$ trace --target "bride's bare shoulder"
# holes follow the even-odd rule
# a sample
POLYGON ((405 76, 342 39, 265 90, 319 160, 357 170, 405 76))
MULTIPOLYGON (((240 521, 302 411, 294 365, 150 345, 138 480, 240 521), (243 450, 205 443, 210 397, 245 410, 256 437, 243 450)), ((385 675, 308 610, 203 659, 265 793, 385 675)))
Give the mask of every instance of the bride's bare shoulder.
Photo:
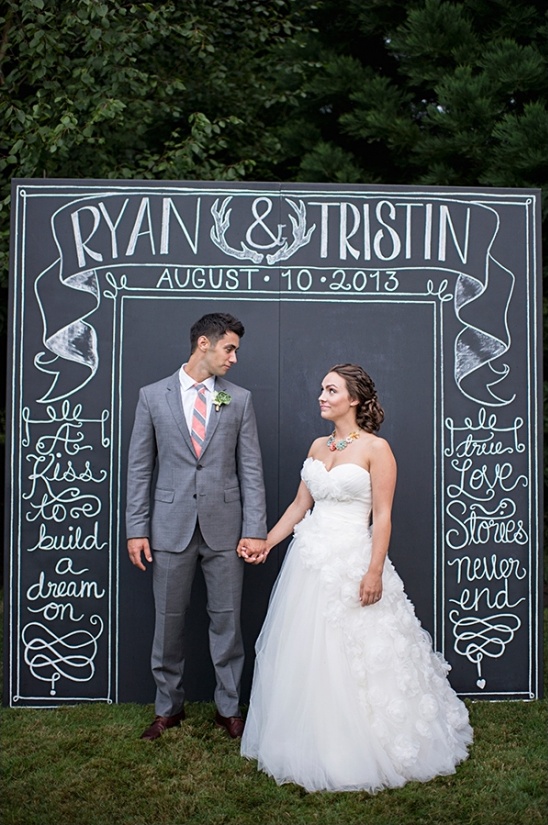
POLYGON ((319 437, 313 441, 309 449, 308 453, 308 457, 317 458, 321 454, 322 450, 325 446, 326 441, 326 437, 319 437))
POLYGON ((378 466, 382 463, 390 462, 394 461, 393 453, 389 444, 385 439, 373 433, 362 431, 359 440, 355 442, 355 455, 360 458, 357 463, 361 463, 367 471, 371 471, 372 465, 378 466))
POLYGON ((394 455, 388 441, 381 437, 373 434, 369 434, 370 436, 365 444, 369 462, 384 463, 394 463, 395 461, 394 455))

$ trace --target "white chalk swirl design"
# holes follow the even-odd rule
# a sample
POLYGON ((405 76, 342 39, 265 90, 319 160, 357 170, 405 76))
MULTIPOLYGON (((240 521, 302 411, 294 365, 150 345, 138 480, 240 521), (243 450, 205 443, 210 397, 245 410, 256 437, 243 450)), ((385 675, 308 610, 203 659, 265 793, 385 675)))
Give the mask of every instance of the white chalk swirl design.
POLYGON ((515 614, 498 614, 487 617, 474 617, 470 616, 459 618, 458 611, 451 611, 449 617, 453 624, 453 632, 455 639, 454 650, 464 656, 471 662, 477 666, 478 673, 477 686, 483 690, 486 683, 482 677, 481 664, 484 657, 497 658, 501 657, 504 653, 508 644, 512 641, 517 631, 521 626, 521 620, 515 614))
POLYGON ((22 635, 25 662, 36 679, 51 683, 50 695, 56 695, 55 685, 62 677, 74 683, 91 681, 95 673, 95 659, 98 649, 97 641, 104 631, 104 623, 99 615, 91 615, 90 624, 95 625, 97 629, 95 633, 82 629, 74 630, 62 636, 57 635, 47 627, 38 622, 29 623, 23 628, 22 635))

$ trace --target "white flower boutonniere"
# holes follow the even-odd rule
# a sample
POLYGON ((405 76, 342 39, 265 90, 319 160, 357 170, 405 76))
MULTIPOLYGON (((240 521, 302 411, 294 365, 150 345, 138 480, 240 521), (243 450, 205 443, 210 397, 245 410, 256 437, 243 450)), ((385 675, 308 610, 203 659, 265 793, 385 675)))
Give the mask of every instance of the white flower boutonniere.
POLYGON ((217 391, 213 399, 213 403, 215 407, 217 412, 220 410, 221 405, 226 405, 230 404, 231 400, 231 396, 227 393, 222 391, 217 391))

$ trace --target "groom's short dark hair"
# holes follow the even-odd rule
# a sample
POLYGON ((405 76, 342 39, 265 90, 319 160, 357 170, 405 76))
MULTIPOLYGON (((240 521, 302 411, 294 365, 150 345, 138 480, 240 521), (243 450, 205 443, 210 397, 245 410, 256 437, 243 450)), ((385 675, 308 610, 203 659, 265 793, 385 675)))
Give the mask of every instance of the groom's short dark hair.
POLYGON ((190 336, 191 354, 196 348, 198 339, 202 336, 205 336, 214 344, 224 335, 228 332, 232 332, 242 338, 245 331, 243 324, 231 314, 225 313, 212 313, 203 316, 191 326, 190 336))

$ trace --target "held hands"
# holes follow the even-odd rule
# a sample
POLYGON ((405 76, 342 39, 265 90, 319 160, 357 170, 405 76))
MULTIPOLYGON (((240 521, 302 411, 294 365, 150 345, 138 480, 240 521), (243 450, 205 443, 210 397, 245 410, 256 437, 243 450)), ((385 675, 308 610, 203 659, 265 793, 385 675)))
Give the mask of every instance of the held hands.
POLYGON ((359 595, 361 604, 363 606, 368 606, 380 601, 382 594, 382 575, 368 571, 363 577, 360 583, 359 595))
POLYGON ((152 562, 152 555, 150 547, 149 539, 145 537, 128 539, 127 546, 130 559, 133 565, 134 565, 144 572, 147 569, 143 563, 141 556, 142 553, 147 562, 152 562))
POLYGON ((264 539, 250 538, 241 538, 236 550, 237 554, 248 563, 253 564, 259 564, 265 562, 271 548, 269 547, 264 539))

